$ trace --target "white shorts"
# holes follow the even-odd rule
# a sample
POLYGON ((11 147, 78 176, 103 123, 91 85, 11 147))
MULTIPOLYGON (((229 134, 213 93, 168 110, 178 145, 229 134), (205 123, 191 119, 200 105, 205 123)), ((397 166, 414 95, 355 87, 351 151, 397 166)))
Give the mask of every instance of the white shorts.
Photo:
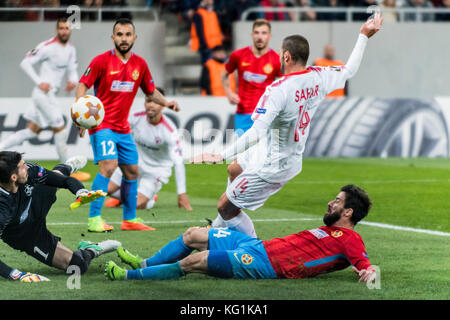
POLYGON ((229 184, 226 190, 227 199, 237 207, 254 211, 264 205, 264 204, 269 197, 279 191, 285 183, 270 183, 260 178, 257 174, 257 170, 251 169, 253 170, 246 170, 233 180, 233 182, 229 184))
MULTIPOLYGON (((152 200, 157 193, 159 192, 163 185, 168 183, 171 175, 171 168, 156 168, 150 172, 143 172, 139 167, 138 188, 138 193, 140 193, 150 200, 152 200)), ((122 172, 118 166, 114 172, 110 180, 117 185, 120 186, 122 181, 122 172)))
POLYGON ((238 155, 236 159, 237 162, 244 172, 248 167, 257 167, 262 166, 267 156, 267 142, 265 137, 255 145, 251 147, 244 152, 238 155))
POLYGON ((58 104, 55 96, 53 92, 46 94, 43 91, 36 87, 32 93, 32 103, 25 113, 24 118, 37 124, 41 128, 45 128, 49 127, 54 128, 59 128, 64 126, 64 120, 61 108, 58 104))

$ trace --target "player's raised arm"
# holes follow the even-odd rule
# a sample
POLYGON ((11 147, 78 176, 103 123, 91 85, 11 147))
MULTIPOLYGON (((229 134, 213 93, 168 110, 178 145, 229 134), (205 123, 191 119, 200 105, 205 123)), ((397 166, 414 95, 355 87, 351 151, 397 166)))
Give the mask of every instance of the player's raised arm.
POLYGON ((179 111, 179 106, 177 102, 175 101, 167 101, 163 95, 155 88, 153 92, 151 94, 147 94, 146 97, 146 102, 148 102, 152 101, 158 104, 173 110, 175 111, 179 111))

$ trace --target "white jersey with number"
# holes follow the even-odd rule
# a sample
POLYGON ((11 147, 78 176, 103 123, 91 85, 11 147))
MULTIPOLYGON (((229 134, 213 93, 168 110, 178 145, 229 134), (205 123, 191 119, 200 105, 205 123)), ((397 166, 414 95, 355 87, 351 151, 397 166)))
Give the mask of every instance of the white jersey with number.
POLYGON ((267 151, 263 165, 257 172, 262 179, 272 183, 288 181, 302 171, 302 156, 309 133, 311 120, 320 104, 327 94, 339 88, 343 88, 347 79, 343 71, 345 66, 338 67, 309 67, 304 71, 284 76, 267 87, 252 115, 252 120, 264 122, 267 126, 267 140, 259 142, 266 143, 267 151))
POLYGON ((59 42, 56 37, 54 37, 46 41, 39 43, 36 48, 28 52, 26 56, 21 63, 22 68, 37 85, 41 83, 49 83, 53 93, 57 92, 60 86, 64 76, 67 70, 69 81, 76 83, 78 82, 76 49, 69 41, 64 45, 59 42), (39 74, 34 71, 33 64, 41 63, 39 74))

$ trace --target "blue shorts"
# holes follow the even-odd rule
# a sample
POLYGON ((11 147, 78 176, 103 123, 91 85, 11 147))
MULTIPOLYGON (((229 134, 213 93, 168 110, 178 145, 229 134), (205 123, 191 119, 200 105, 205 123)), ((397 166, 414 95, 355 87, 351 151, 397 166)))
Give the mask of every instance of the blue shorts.
POLYGON ((235 126, 235 131, 238 136, 240 136, 253 126, 253 121, 251 118, 252 114, 235 114, 234 118, 235 126))
POLYGON ((138 154, 136 145, 131 134, 123 134, 117 133, 109 129, 102 129, 91 135, 90 134, 90 139, 93 150, 94 158, 94 163, 98 164, 99 161, 106 160, 117 159, 119 164, 132 165, 138 165, 138 154))
MULTIPOLYGON (((242 233, 225 228, 211 228, 209 231, 209 246, 210 256, 218 257, 226 255, 231 265, 233 279, 276 279, 277 275, 273 269, 269 260, 265 249, 261 240, 256 239, 242 233)), ((225 268, 228 262, 227 260, 223 267, 225 268)))

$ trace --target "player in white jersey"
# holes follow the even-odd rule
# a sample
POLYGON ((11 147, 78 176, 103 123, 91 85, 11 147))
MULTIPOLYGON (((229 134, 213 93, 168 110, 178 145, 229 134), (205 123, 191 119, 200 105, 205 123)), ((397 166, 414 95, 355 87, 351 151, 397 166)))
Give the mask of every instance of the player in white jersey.
MULTIPOLYGON (((176 127, 171 120, 163 115, 162 111, 164 107, 155 103, 150 101, 145 103, 145 109, 134 112, 129 117, 129 121, 133 137, 136 143, 139 156, 138 169, 139 167, 137 209, 149 209, 153 207, 157 193, 162 187, 162 185, 168 183, 170 177, 172 172, 172 167, 174 167, 178 198, 178 206, 190 211, 192 209, 186 191, 186 185, 185 170, 179 136, 176 127)), ((122 177, 122 173, 118 167, 112 175, 108 188, 108 192, 112 197, 104 204, 110 208, 119 205, 121 201, 114 199, 120 199, 120 188, 122 177)), ((164 91, 160 88, 157 88, 163 95, 164 91)))
MULTIPOLYGON (((255 166, 247 166, 228 186, 225 193, 221 197, 218 204, 219 217, 215 220, 222 220, 224 225, 229 228, 256 237, 253 222, 242 209, 255 210, 263 205, 270 196, 278 191, 290 180, 302 171, 302 156, 310 129, 309 125, 311 120, 325 96, 336 89, 343 88, 347 80, 356 74, 362 59, 368 39, 380 29, 382 24, 382 18, 378 13, 361 27, 357 42, 345 66, 323 68, 319 67, 306 67, 309 54, 309 45, 307 40, 299 35, 290 36, 284 39, 281 46, 280 55, 283 77, 275 81, 268 87, 258 103, 252 116, 253 126, 221 154, 203 154, 192 159, 192 163, 220 163, 224 160, 230 159, 243 152, 258 141, 266 144, 266 154, 262 155, 264 161, 260 162, 255 166), (268 140, 261 141, 266 135, 268 140)), ((257 151, 265 148, 256 148, 257 151)))
POLYGON ((62 111, 56 100, 56 95, 61 85, 64 76, 67 71, 67 83, 65 89, 68 93, 75 88, 78 81, 76 49, 69 41, 71 34, 71 29, 69 23, 66 18, 59 18, 56 24, 56 36, 37 45, 35 49, 31 50, 22 61, 20 66, 36 85, 32 93, 32 104, 23 117, 28 120, 27 128, 16 132, 8 137, 0 143, 0 150, 9 150, 12 146, 20 145, 25 141, 37 137, 44 128, 50 127, 53 131, 55 144, 59 158, 63 163, 67 158, 67 144, 68 132, 65 127, 62 111), (35 71, 33 66, 40 62, 40 70, 39 74, 35 71))

